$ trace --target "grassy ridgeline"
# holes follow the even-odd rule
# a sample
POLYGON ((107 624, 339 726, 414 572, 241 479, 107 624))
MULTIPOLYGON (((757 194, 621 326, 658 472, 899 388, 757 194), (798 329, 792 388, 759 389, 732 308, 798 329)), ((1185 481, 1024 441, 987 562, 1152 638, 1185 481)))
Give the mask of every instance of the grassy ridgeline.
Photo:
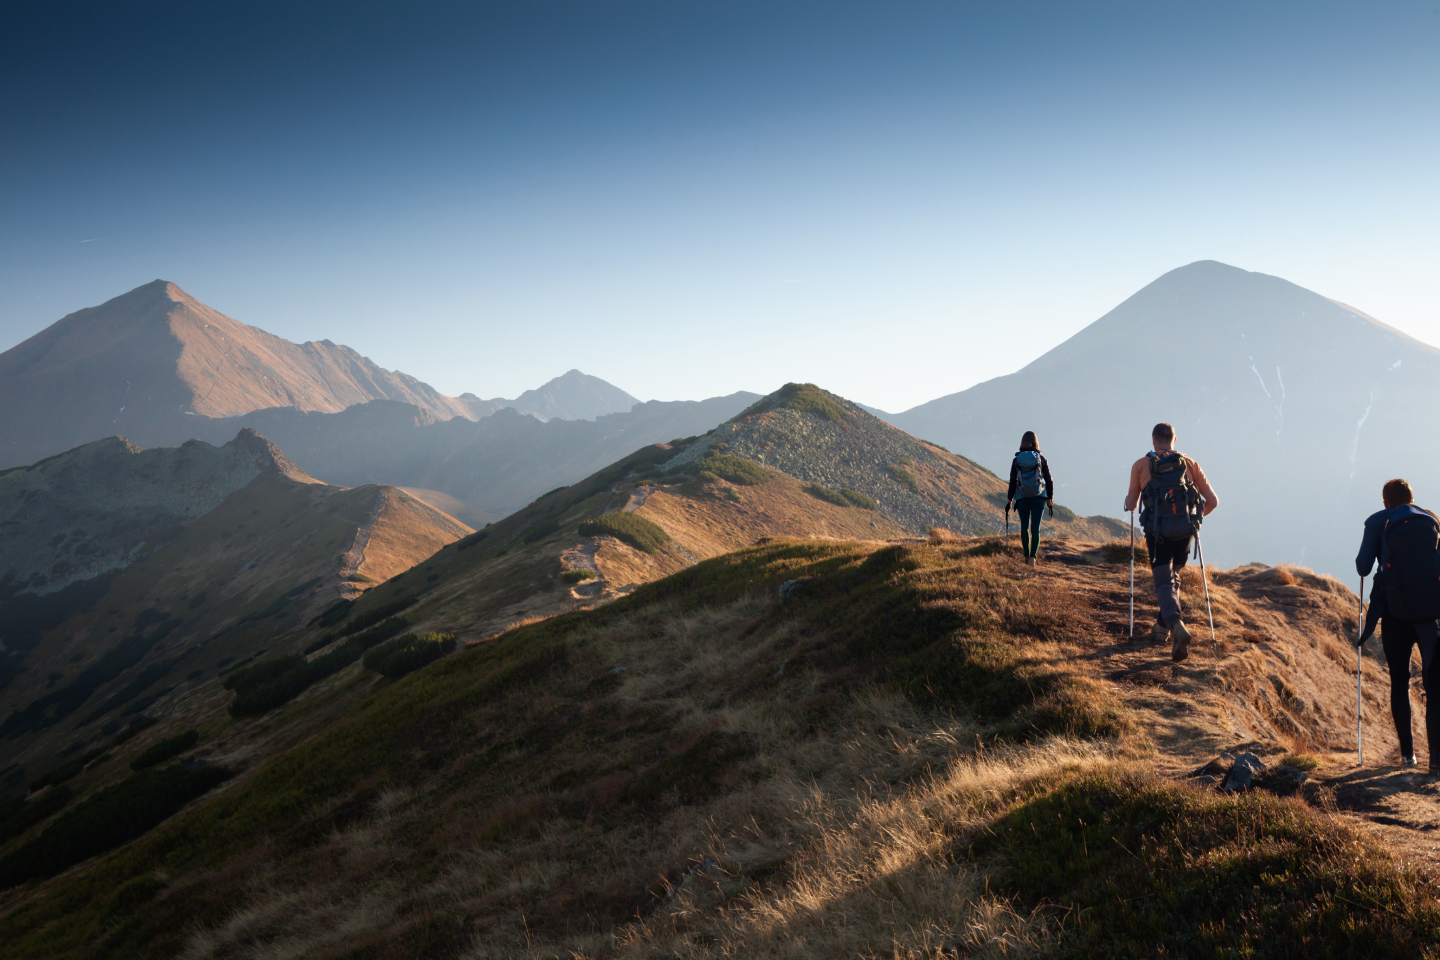
POLYGON ((361 702, 332 729, 267 764, 245 782, 0 919, 0 936, 16 953, 47 954, 103 946, 96 956, 175 955, 187 948, 234 956, 262 941, 271 952, 342 953, 364 937, 374 958, 459 954, 475 945, 527 956, 1002 956, 1075 948, 1075 955, 1152 955, 1185 944, 1188 956, 1319 956, 1339 912, 1306 905, 1354 903, 1340 944, 1366 945, 1369 955, 1415 956, 1435 927, 1436 889, 1337 822, 1296 802, 1216 797, 1137 773, 1150 749, 1122 704, 1075 667, 1098 625, 1086 598, 1027 578, 1004 549, 781 541, 707 561, 605 607, 528 626, 444 659, 361 702), (1125 907, 1145 922, 1116 917, 1113 896, 1154 898, 1125 907), (155 899, 119 915, 120 890, 155 899), (159 869, 171 880, 164 897, 143 884, 159 869), (1217 899, 1195 885, 1217 880, 1236 895, 1217 899), (799 582, 783 603, 775 587, 799 582))

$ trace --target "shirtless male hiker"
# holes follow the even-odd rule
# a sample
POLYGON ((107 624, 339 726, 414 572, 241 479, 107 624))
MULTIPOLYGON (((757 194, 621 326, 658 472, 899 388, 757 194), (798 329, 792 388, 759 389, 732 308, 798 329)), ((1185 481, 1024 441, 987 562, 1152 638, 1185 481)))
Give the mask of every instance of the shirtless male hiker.
MULTIPOLYGON (((1193 535, 1182 515, 1187 505, 1166 500, 1165 512, 1178 511, 1167 532, 1160 529, 1167 524, 1164 515, 1157 518, 1153 509, 1146 519, 1145 537, 1160 614, 1152 629, 1152 639, 1162 643, 1168 634, 1172 641, 1172 659, 1178 662, 1187 659, 1191 634, 1182 620, 1179 600, 1180 572, 1189 558, 1193 535)), ((1132 511, 1144 496, 1147 501, 1171 489, 1183 498, 1186 486, 1191 484, 1204 504, 1193 504, 1206 517, 1218 507, 1218 499, 1199 464, 1174 449, 1175 428, 1163 422, 1156 425, 1151 433, 1154 452, 1140 458, 1131 466, 1129 488, 1124 504, 1126 511, 1132 511)))

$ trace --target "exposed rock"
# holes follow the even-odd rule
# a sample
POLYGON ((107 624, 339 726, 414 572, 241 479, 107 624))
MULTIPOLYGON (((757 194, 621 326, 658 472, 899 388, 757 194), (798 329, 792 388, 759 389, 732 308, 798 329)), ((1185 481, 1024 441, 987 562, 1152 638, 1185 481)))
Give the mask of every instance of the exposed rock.
POLYGON ((1267 765, 1262 760, 1252 753, 1247 752, 1241 754, 1236 758, 1222 789, 1228 792, 1241 792, 1252 788, 1255 784, 1256 777, 1267 769, 1267 765))

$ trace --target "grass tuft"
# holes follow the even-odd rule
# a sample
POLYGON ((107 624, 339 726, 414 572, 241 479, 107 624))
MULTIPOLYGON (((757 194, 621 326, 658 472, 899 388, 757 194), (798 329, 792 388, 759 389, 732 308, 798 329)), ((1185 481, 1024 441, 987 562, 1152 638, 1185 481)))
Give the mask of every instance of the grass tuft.
POLYGON ((633 513, 609 514, 579 523, 580 536, 612 536, 644 552, 654 553, 670 540, 669 534, 653 522, 633 513))

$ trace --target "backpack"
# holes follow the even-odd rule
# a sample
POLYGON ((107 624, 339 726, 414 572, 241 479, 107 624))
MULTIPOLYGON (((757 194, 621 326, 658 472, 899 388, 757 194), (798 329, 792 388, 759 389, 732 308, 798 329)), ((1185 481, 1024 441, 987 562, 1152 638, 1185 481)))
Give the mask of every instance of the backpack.
POLYGON ((1433 516, 1413 506, 1410 511, 1393 518, 1387 525, 1383 534, 1384 558, 1382 583, 1384 588, 1385 613, 1403 621, 1417 622, 1440 618, 1440 543, 1440 527, 1433 516))
POLYGON ((1194 484, 1187 478, 1187 462, 1181 453, 1175 452, 1163 455, 1153 452, 1149 454, 1151 479, 1142 492, 1140 521, 1144 532, 1157 541, 1177 540, 1189 537, 1196 533, 1203 519, 1203 500, 1194 484))
POLYGON ((1020 451, 1015 457, 1019 470, 1016 494, 1016 500, 1021 499, 1045 496, 1047 493, 1041 469, 1043 459, 1038 451, 1020 451))

